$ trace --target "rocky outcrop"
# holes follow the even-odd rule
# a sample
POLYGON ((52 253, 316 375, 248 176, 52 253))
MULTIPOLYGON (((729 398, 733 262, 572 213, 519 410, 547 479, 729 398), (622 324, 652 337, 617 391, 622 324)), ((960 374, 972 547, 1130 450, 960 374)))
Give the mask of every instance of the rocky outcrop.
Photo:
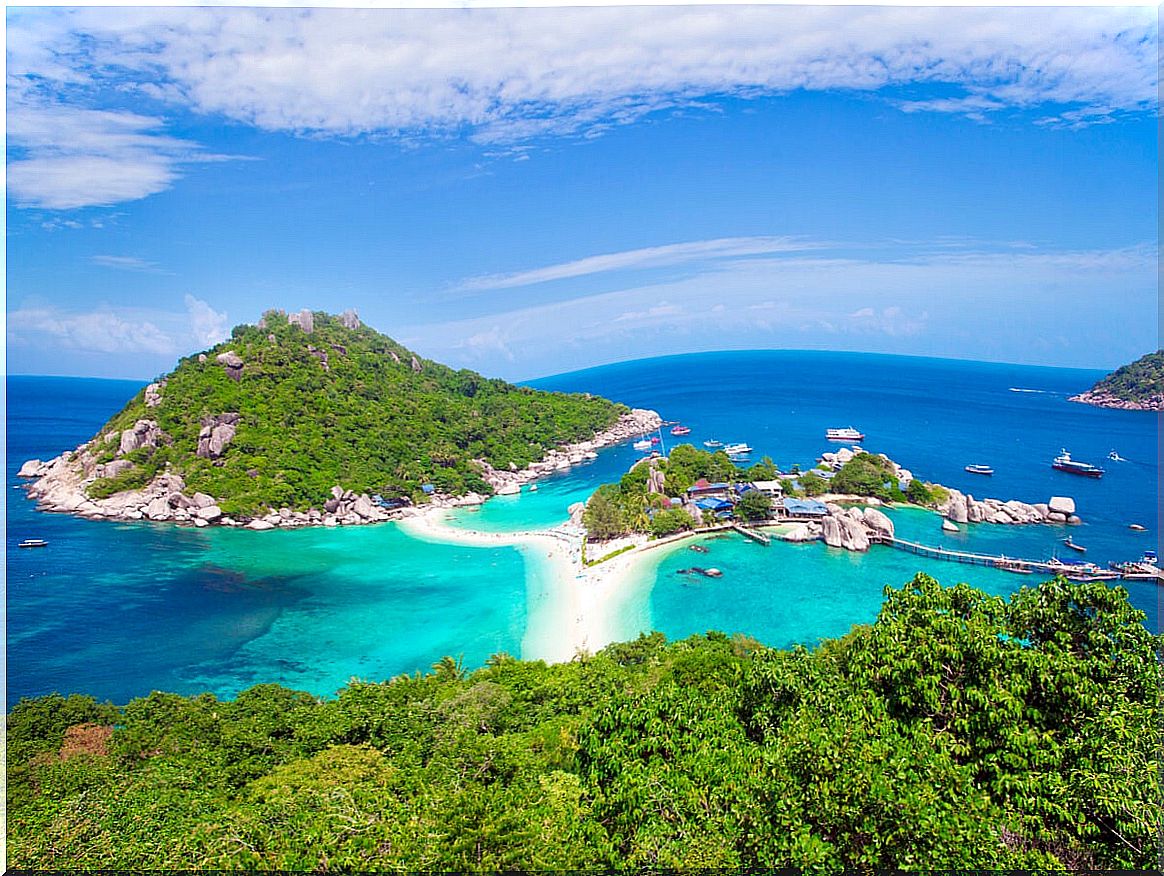
POLYGON ((312 334, 314 330, 314 319, 312 311, 304 309, 297 313, 288 315, 287 320, 290 325, 297 325, 307 334, 312 334))
POLYGON ((328 372, 330 371, 329 360, 327 351, 322 350, 308 344, 308 353, 319 360, 323 371, 328 372))
POLYGON ((19 478, 33 478, 38 476, 44 465, 40 459, 30 459, 23 463, 17 474, 19 478))
POLYGON ((863 523, 863 516, 858 509, 852 509, 853 514, 843 512, 825 517, 821 522, 822 534, 824 540, 827 545, 854 551, 864 551, 868 549, 870 544, 869 535, 863 523))
POLYGON ((165 379, 156 383, 152 383, 147 386, 144 391, 144 402, 147 407, 156 407, 161 404, 162 398, 161 391, 165 384, 165 379))
POLYGON ((118 456, 122 456, 144 447, 157 447, 160 441, 167 437, 160 429, 154 420, 137 420, 132 429, 123 430, 120 434, 118 456))
POLYGON ((224 453, 225 448, 236 435, 237 424, 241 418, 238 412, 229 412, 210 418, 203 418, 202 427, 199 433, 196 454, 200 458, 217 459, 224 453))
POLYGON ((346 328, 353 330, 359 329, 362 325, 361 321, 355 309, 349 309, 341 313, 338 318, 341 324, 346 328))
POLYGON ((1070 497, 1052 497, 1048 503, 1029 504, 1018 500, 1004 501, 992 498, 977 500, 972 495, 964 494, 955 489, 947 488, 948 497, 936 509, 952 523, 971 523, 988 522, 1006 525, 1019 525, 1049 523, 1069 523, 1074 516, 1075 504, 1070 497))
POLYGON ((788 542, 798 543, 818 540, 822 534, 822 529, 821 525, 814 523, 798 523, 793 525, 778 537, 781 539, 788 542))
POLYGON ((228 377, 236 381, 240 381, 243 368, 245 364, 241 357, 232 351, 226 351, 216 356, 216 361, 224 366, 228 377))
POLYGON ((863 512, 863 522, 872 531, 892 538, 894 535, 894 525, 890 518, 882 512, 872 507, 866 507, 863 512))
POLYGON ((420 373, 422 369, 421 365, 416 356, 415 355, 411 357, 411 366, 412 370, 416 373, 420 373))
POLYGON ((1080 394, 1069 397, 1069 401, 1083 403, 1108 408, 1142 411, 1164 411, 1164 394, 1155 394, 1147 396, 1140 400, 1130 400, 1121 398, 1110 392, 1093 389, 1080 394))

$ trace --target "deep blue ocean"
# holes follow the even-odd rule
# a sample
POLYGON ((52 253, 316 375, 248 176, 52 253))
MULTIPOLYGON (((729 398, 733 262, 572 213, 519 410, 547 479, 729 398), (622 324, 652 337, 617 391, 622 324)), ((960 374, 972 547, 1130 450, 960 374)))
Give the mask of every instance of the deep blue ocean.
MULTIPOLYGON (((11 376, 7 377, 7 703, 53 691, 89 693, 119 703, 156 689, 230 696, 253 684, 271 681, 329 696, 353 677, 375 679, 426 669, 444 654, 461 655, 471 668, 497 650, 536 658, 540 619, 549 611, 539 563, 514 548, 477 548, 421 542, 405 536, 395 525, 262 533, 87 521, 35 511, 14 476, 25 458, 49 458, 88 439, 142 384, 123 381, 11 376), (17 550, 26 537, 46 538, 48 549, 17 550)), ((1038 502, 1055 495, 1072 496, 1085 523, 1069 531, 1094 562, 1138 558, 1145 549, 1159 549, 1159 419, 1155 414, 1098 409, 1065 400, 1093 383, 1102 372, 862 354, 762 351, 686 355, 618 364, 532 381, 538 388, 592 392, 681 421, 694 429, 687 440, 745 441, 782 467, 811 465, 823 451, 838 447, 824 440, 825 428, 853 425, 866 433, 865 449, 886 454, 924 479, 944 483, 975 495, 1038 502), (1073 477, 1049 468, 1060 448, 1108 470, 1101 480, 1073 477), (964 473, 968 463, 989 463, 996 471, 990 479, 964 473), (1114 448, 1127 462, 1106 460, 1114 448)), ((621 636, 657 628, 673 638, 713 629, 748 633, 771 645, 810 644, 875 619, 885 585, 900 586, 920 569, 947 583, 963 580, 1002 596, 1033 581, 998 571, 924 560, 884 547, 859 555, 815 544, 758 546, 734 536, 707 542, 724 578, 692 580, 674 573, 692 556, 683 548, 659 555, 628 594, 620 621, 621 636)), ((541 482, 537 493, 492 499, 481 510, 454 514, 457 525, 496 530, 529 529, 564 521, 567 506, 623 472, 638 455, 628 444, 602 451, 598 460, 541 482)), ((1037 559, 1061 553, 1066 527, 974 525, 955 536, 941 532, 935 514, 907 508, 891 513, 900 534, 922 542, 1037 559)), ((1125 582, 1132 601, 1159 630, 1162 588, 1152 583, 1125 582)))

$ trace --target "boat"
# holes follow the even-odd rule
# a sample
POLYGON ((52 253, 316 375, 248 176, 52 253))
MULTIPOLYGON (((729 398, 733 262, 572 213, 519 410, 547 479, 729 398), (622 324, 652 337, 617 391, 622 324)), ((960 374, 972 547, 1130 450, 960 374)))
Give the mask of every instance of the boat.
POLYGON ((1079 552, 1086 552, 1087 548, 1073 542, 1071 536, 1067 536, 1062 542, 1068 547, 1079 552))
POLYGON ((643 439, 638 441, 634 442, 633 446, 634 450, 645 451, 652 449, 652 441, 647 439, 643 439))
POLYGON ((1127 461, 1126 458, 1121 457, 1115 449, 1114 449, 1109 452, 1107 459, 1118 462, 1127 461))
POLYGON ((1134 524, 1129 524, 1129 529, 1133 531, 1140 532, 1146 531, 1146 527, 1142 525, 1133 523, 1134 524))
POLYGON ((736 455, 745 455, 752 452, 753 448, 746 444, 747 443, 734 443, 723 446, 723 452, 727 453, 729 456, 736 455))
POLYGON ((964 470, 969 473, 981 475, 993 475, 994 471, 993 468, 987 465, 979 464, 973 464, 965 466, 964 470))
POLYGON ((723 447, 723 442, 719 441, 715 439, 710 439, 703 442, 703 446, 710 448, 718 448, 723 447))
POLYGON ((1069 452, 1063 448, 1060 456, 1056 457, 1052 463, 1052 468, 1067 473, 1097 478, 1102 477, 1105 469, 1086 463, 1072 460, 1069 452))
POLYGON ((681 436, 690 434, 691 430, 688 426, 676 425, 669 432, 674 436, 681 436))
POLYGON ((18 547, 23 548, 32 548, 47 547, 48 542, 42 539, 36 538, 28 538, 19 543, 18 547))
POLYGON ((866 435, 858 430, 850 426, 845 428, 831 428, 826 430, 826 439, 838 441, 854 441, 859 442, 864 440, 866 435))

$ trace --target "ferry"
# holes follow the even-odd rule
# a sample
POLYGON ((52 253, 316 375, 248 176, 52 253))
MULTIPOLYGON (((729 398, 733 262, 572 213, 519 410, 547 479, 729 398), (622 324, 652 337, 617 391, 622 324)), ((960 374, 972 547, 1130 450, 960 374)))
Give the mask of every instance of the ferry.
POLYGON ((723 452, 727 453, 729 456, 740 455, 745 455, 751 453, 753 448, 745 443, 732 443, 723 447, 723 452))
POLYGON ((652 441, 648 439, 643 439, 638 441, 634 442, 633 447, 635 450, 644 451, 649 451, 652 447, 652 441))
POLYGON ((690 434, 691 430, 688 426, 676 425, 669 432, 674 436, 681 436, 690 434))
POLYGON ((35 538, 28 538, 19 543, 18 547, 23 548, 33 548, 46 547, 48 543, 46 540, 35 538))
POLYGON ((977 464, 973 464, 965 466, 964 470, 969 473, 988 476, 993 475, 994 471, 993 468, 987 465, 977 464))
POLYGON ((723 447, 723 442, 715 439, 704 440, 703 444, 705 447, 712 448, 718 448, 723 447))
POLYGON ((864 440, 867 435, 852 427, 845 428, 831 428, 826 430, 826 439, 838 441, 854 441, 859 442, 864 440))
POLYGON ((1069 452, 1063 448, 1060 456, 1056 457, 1052 463, 1052 468, 1067 473, 1090 477, 1099 478, 1103 476, 1105 469, 1086 463, 1072 460, 1069 452))

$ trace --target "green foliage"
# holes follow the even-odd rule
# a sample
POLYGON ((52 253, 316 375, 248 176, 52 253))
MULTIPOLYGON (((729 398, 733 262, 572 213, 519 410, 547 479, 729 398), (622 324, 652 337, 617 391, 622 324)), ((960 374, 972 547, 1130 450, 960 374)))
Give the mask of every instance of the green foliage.
POLYGON ((935 500, 934 492, 929 485, 919 479, 915 478, 908 485, 905 491, 905 496, 908 501, 917 505, 928 506, 934 504, 935 500))
POLYGON ((669 508, 654 513, 650 523, 650 530, 652 535, 659 537, 690 529, 695 525, 692 518, 685 510, 678 508, 669 508))
POLYGON ((897 484, 897 478, 892 463, 878 455, 867 453, 860 453, 841 466, 831 483, 831 492, 875 497, 887 501, 894 501, 902 497, 897 484))
POLYGON ((588 500, 583 516, 583 522, 591 538, 605 540, 619 536, 625 532, 624 514, 619 499, 619 488, 613 485, 603 485, 588 500))
POLYGON ((1090 391, 1109 393, 1122 400, 1133 402, 1144 402, 1164 394, 1164 351, 1158 350, 1120 368, 1095 384, 1090 391))
POLYGON ((770 650, 745 637, 713 633, 669 644, 658 632, 552 667, 497 655, 472 674, 450 656, 433 671, 380 684, 354 681, 327 702, 270 684, 250 689, 233 701, 155 693, 117 709, 77 696, 23 700, 9 714, 8 861, 13 868, 465 871, 665 868, 798 869, 824 873, 886 869, 1121 870, 1154 868, 1159 810, 1160 646, 1120 589, 1059 579, 1019 591, 1009 602, 962 585, 945 588, 922 574, 901 589, 888 588, 877 622, 810 649, 770 650), (56 755, 66 730, 77 723, 115 725, 108 754, 56 755))
POLYGON ((772 501, 770 497, 758 490, 748 490, 741 497, 735 508, 736 514, 748 520, 759 520, 768 518, 772 508, 772 501))
MULTIPOLYGON (((334 484, 359 492, 419 496, 419 486, 427 482, 448 493, 489 490, 473 460, 484 459, 497 469, 523 468, 556 445, 585 439, 616 421, 624 407, 590 395, 540 392, 425 360, 370 328, 347 329, 335 317, 314 313, 314 331, 309 335, 278 313, 269 312, 264 327, 236 326, 231 339, 198 356, 186 357, 166 379, 160 406, 146 408, 142 391, 97 434, 131 428, 138 419, 154 419, 172 444, 141 453, 134 470, 91 485, 90 496, 101 497, 143 485, 169 461, 172 471, 185 477, 188 489, 216 496, 225 513, 247 515, 278 507, 321 507, 334 484), (217 461, 196 456, 199 432, 205 419, 230 412, 240 414, 236 435, 217 461), (239 380, 232 379, 215 357, 230 350, 244 361, 239 380)), ((97 437, 94 451, 104 460, 116 446, 97 437)))
POLYGON ((823 495, 830 491, 830 481, 821 476, 813 470, 799 477, 801 487, 800 491, 804 496, 815 497, 823 495))

